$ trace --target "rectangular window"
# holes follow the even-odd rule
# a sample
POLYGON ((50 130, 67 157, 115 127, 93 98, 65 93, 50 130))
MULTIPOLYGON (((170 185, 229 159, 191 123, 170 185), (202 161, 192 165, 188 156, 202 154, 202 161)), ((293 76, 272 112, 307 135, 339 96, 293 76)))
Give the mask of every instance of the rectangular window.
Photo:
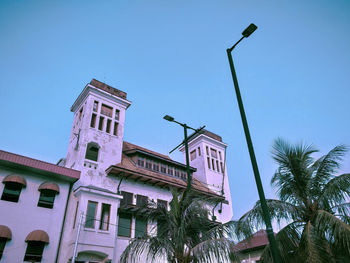
POLYGON ((191 161, 195 159, 196 157, 196 150, 194 150, 190 152, 190 159, 191 161))
POLYGON ((220 169, 218 160, 216 160, 216 168, 219 173, 220 171, 220 169))
POLYGON ((168 202, 164 200, 158 199, 157 200, 157 207, 163 207, 167 208, 168 206, 168 202))
POLYGON ((216 160, 217 158, 217 151, 215 149, 211 148, 210 149, 211 153, 211 157, 215 158, 216 160))
POLYGON ((6 182, 5 184, 1 198, 1 200, 3 200, 13 202, 18 202, 22 187, 22 185, 17 183, 11 182, 6 182))
POLYGON ((221 162, 222 159, 221 152, 219 150, 219 158, 221 162))
POLYGON ((110 133, 111 129, 111 120, 109 119, 107 119, 106 128, 106 132, 109 133, 110 133))
POLYGON ((87 228, 95 228, 95 221, 97 206, 97 202, 89 201, 88 202, 86 217, 85 226, 87 228))
POLYGON ((132 205, 133 203, 133 194, 128 192, 122 191, 121 192, 121 193, 123 197, 123 198, 120 203, 120 206, 132 205))
POLYGON ((152 169, 152 164, 151 160, 147 159, 146 160, 146 168, 148 169, 152 169))
POLYGON ((198 147, 198 156, 201 156, 201 149, 202 148, 198 147))
POLYGON ((115 122, 114 123, 113 135, 118 136, 118 124, 119 123, 115 122))
POLYGON ((175 176, 178 177, 180 176, 180 173, 178 169, 176 167, 175 170, 175 176))
POLYGON ((91 119, 90 127, 95 128, 96 122, 96 114, 93 113, 91 119))
POLYGON ((206 153, 209 157, 209 149, 207 145, 206 148, 206 153))
POLYGON ((169 175, 173 175, 173 167, 168 166, 168 173, 169 175))
POLYGON ((102 104, 101 109, 101 114, 112 118, 113 108, 108 106, 104 104, 102 104))
POLYGON ((93 111, 96 112, 97 112, 98 106, 98 101, 94 101, 93 107, 93 111))
POLYGON ((144 218, 140 216, 136 216, 135 221, 135 238, 144 236, 147 232, 147 220, 144 218))
POLYGON ((100 223, 99 229, 102 230, 108 230, 109 228, 110 213, 110 209, 111 205, 110 204, 106 204, 102 203, 102 207, 100 223))
POLYGON ((77 201, 76 210, 75 211, 73 225, 73 230, 75 227, 76 221, 78 210, 79 205, 79 201, 77 201))
POLYGON ((148 197, 146 196, 141 195, 137 195, 136 200, 136 206, 140 207, 141 206, 145 206, 148 202, 148 197))
POLYGON ((44 190, 41 190, 39 200, 37 206, 40 207, 48 208, 52 209, 54 204, 54 200, 56 195, 56 192, 51 190, 46 189, 42 189, 44 190))
POLYGON ((210 162, 210 158, 208 156, 207 159, 208 168, 211 169, 210 162))
POLYGON ((82 107, 79 112, 79 120, 81 120, 83 112, 83 107, 82 107))
POLYGON ((155 161, 153 163, 153 170, 155 171, 159 171, 159 163, 155 161))
POLYGON ((161 164, 161 171, 162 173, 166 173, 166 165, 165 164, 161 164))
POLYGON ((186 179, 187 177, 187 175, 185 171, 181 171, 181 177, 182 179, 186 179))
POLYGON ((224 163, 220 162, 221 170, 222 173, 224 173, 224 169, 223 164, 224 163))
POLYGON ((129 237, 131 236, 131 226, 132 218, 131 214, 124 213, 120 213, 119 215, 118 230, 118 236, 129 237))
POLYGON ((103 127, 104 117, 100 116, 99 120, 99 124, 98 129, 102 131, 103 129, 103 127))
POLYGON ((119 120, 119 116, 120 112, 117 108, 115 111, 115 120, 119 120))
POLYGON ((7 240, 7 238, 0 238, 0 260, 1 260, 3 253, 7 240))
POLYGON ((42 256, 45 244, 44 242, 36 241, 29 241, 27 245, 27 247, 24 258, 24 261, 33 262, 41 262, 42 258, 42 256))
POLYGON ((215 172, 215 164, 214 159, 210 159, 212 160, 212 168, 215 172))
POLYGON ((139 156, 138 159, 138 166, 144 167, 144 158, 139 156))

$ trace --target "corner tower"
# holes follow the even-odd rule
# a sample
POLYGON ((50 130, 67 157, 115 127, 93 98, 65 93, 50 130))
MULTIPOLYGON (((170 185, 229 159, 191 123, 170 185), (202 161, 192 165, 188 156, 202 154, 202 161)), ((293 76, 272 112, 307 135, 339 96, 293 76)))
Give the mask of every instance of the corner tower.
MULTIPOLYGON (((231 196, 228 178, 226 166, 226 150, 227 144, 223 142, 221 136, 215 134, 207 130, 203 130, 199 133, 189 136, 189 148, 190 166, 198 169, 193 174, 193 178, 197 179, 211 190, 217 194, 225 197, 225 202, 221 203, 216 209, 218 217, 224 222, 231 220, 233 214, 232 209, 231 196)), ((183 146, 179 151, 183 152, 185 159, 185 151, 183 146)))
POLYGON ((71 132, 65 166, 71 168, 82 171, 81 181, 94 174, 105 174, 105 170, 110 166, 121 162, 122 148, 124 131, 125 113, 126 110, 132 103, 126 99, 126 93, 94 79, 85 86, 85 87, 73 104, 71 110, 74 114, 73 124, 71 132))

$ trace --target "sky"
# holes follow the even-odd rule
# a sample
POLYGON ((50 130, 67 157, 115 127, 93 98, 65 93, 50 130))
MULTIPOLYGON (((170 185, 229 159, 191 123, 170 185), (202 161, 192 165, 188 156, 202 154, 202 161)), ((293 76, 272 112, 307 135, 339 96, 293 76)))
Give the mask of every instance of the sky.
MULTIPOLYGON (((349 101, 350 95, 350 0, 311 0, 307 1, 255 0, 188 0, 166 1, 162 0, 70 1, 0 0, 0 86, 1 110, 0 149, 54 163, 66 155, 73 116, 69 108, 86 84, 95 78, 127 93, 132 106, 126 111, 125 140, 156 151, 166 154, 183 140, 183 131, 181 127, 161 119, 166 114, 195 128, 205 125, 208 130, 220 135, 227 144, 227 163, 235 220, 253 207, 258 197, 227 58, 226 52, 241 36, 241 32, 252 22, 259 28, 235 48, 233 55, 239 83, 266 198, 276 198, 269 181, 277 167, 271 157, 271 147, 275 139, 280 137, 292 143, 314 144, 320 151, 318 157, 340 144, 350 145, 349 101)), ((347 154, 339 173, 350 172, 350 155, 347 154)), ((183 161, 182 153, 178 152, 170 155, 174 160, 183 161)))

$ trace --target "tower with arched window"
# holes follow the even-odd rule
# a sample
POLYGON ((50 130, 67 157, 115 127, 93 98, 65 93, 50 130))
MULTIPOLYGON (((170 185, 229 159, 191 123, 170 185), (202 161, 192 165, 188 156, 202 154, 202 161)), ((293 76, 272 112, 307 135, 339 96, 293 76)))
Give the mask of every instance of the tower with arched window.
POLYGON ((126 93, 116 89, 106 84, 93 79, 90 83, 88 83, 75 101, 71 109, 74 114, 73 124, 71 132, 65 166, 74 169, 82 171, 81 182, 97 185, 101 184, 95 180, 104 176, 107 167, 120 163, 121 159, 124 130, 125 111, 132 104, 126 98, 126 93))

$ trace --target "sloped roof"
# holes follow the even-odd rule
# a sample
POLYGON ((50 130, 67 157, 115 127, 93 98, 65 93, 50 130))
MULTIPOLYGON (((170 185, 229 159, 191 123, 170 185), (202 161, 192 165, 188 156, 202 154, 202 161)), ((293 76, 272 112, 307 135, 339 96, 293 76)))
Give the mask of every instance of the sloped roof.
POLYGON ((109 93, 112 95, 114 95, 123 99, 126 99, 127 95, 127 93, 120 90, 116 89, 111 86, 107 84, 102 82, 95 79, 92 79, 89 84, 99 89, 109 93))
POLYGON ((123 143, 123 152, 128 153, 137 150, 153 155, 172 161, 172 160, 169 156, 162 154, 159 153, 142 147, 125 141, 123 143))
POLYGON ((235 249, 236 249, 239 251, 243 252, 247 250, 252 250, 261 248, 269 244, 266 231, 266 230, 262 230, 264 229, 258 231, 249 238, 242 241, 235 245, 235 249))
MULTIPOLYGON (((111 166, 106 170, 107 175, 112 175, 123 176, 127 178, 138 180, 141 182, 148 183, 162 187, 163 186, 170 186, 182 189, 185 189, 187 186, 187 182, 182 179, 175 177, 156 172, 137 166, 132 159, 123 153, 121 163, 111 166)), ((193 189, 201 193, 222 199, 225 198, 212 191, 199 181, 193 177, 192 184, 193 189)))
POLYGON ((75 170, 68 168, 45 162, 40 160, 35 159, 12 153, 0 150, 0 164, 12 167, 19 168, 33 169, 37 171, 58 175, 63 179, 74 182, 80 178, 80 171, 75 170))

